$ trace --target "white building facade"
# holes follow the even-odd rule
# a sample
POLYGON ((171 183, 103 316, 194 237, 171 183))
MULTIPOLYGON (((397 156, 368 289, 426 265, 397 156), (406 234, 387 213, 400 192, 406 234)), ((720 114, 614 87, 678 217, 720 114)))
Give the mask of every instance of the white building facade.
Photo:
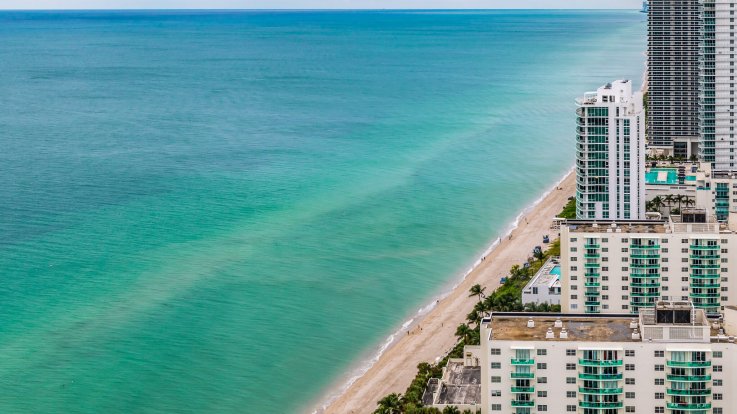
POLYGON ((637 317, 625 316, 598 317, 561 314, 528 317, 523 314, 496 313, 481 322, 482 414, 525 414, 540 413, 618 414, 622 413, 719 414, 733 413, 737 398, 737 351, 734 339, 720 332, 730 333, 737 310, 730 310, 730 315, 720 327, 706 318, 704 312, 685 303, 645 310, 637 317))
POLYGON ((577 217, 581 219, 613 219, 620 220, 645 218, 645 123, 642 92, 633 92, 631 80, 619 80, 601 87, 595 92, 589 92, 577 100, 577 126, 576 159, 577 186, 576 197, 577 217))
POLYGON ((687 300, 693 302, 695 307, 714 315, 734 301, 734 278, 729 275, 737 269, 737 234, 719 223, 675 223, 670 220, 655 220, 620 222, 600 222, 572 220, 561 227, 561 280, 562 284, 561 307, 562 312, 599 313, 636 313, 643 308, 652 308, 658 300, 687 300))
POLYGON ((735 133, 734 129, 735 107, 735 2, 726 0, 701 0, 701 43, 699 55, 700 68, 699 89, 699 126, 700 132, 699 155, 702 160, 711 164, 714 171, 735 171, 735 133))

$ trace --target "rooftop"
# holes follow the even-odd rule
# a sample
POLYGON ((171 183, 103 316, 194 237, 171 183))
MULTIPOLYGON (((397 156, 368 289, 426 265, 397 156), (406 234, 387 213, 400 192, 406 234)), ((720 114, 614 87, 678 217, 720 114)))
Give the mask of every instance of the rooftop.
POLYGON ((447 405, 453 405, 457 406, 468 405, 476 405, 480 404, 481 398, 481 366, 466 366, 462 360, 454 359, 450 359, 444 371, 443 379, 432 378, 430 379, 424 392, 422 398, 423 405, 429 406, 438 405, 442 406, 447 405))
POLYGON ((486 328, 491 327, 490 340, 535 341, 625 342, 672 342, 683 343, 719 341, 720 327, 716 320, 710 321, 702 309, 695 309, 690 302, 677 301, 673 302, 662 301, 657 303, 655 308, 645 309, 639 315, 623 314, 602 314, 596 315, 586 314, 495 312, 491 318, 485 318, 481 324, 486 328))
POLYGON ((637 318, 630 315, 623 317, 614 317, 608 314, 606 318, 567 314, 550 314, 550 316, 529 316, 518 313, 494 313, 491 320, 492 338, 496 340, 541 341, 549 340, 560 341, 599 341, 632 342, 632 330, 629 323, 637 318), (549 329, 553 329, 554 338, 546 340, 546 335, 549 329), (560 339, 560 333, 564 327, 568 335, 567 339, 560 339), (558 320, 562 322, 563 328, 553 328, 558 320), (528 320, 534 321, 534 327, 528 327, 528 320))
POLYGON ((583 233, 603 233, 607 232, 626 233, 666 233, 667 222, 664 220, 630 220, 624 221, 602 220, 593 221, 591 220, 567 220, 566 223, 570 232, 583 233))

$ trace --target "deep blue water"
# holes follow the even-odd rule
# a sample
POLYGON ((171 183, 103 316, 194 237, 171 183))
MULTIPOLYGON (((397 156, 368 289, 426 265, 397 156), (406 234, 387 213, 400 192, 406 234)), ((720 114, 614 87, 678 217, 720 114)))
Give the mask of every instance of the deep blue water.
POLYGON ((276 413, 304 411, 420 307, 449 284, 520 211, 566 172, 574 161, 574 97, 616 78, 630 78, 639 84, 644 62, 644 16, 635 12, 401 11, 389 12, 0 12, 0 357, 0 412, 7 413, 276 413))

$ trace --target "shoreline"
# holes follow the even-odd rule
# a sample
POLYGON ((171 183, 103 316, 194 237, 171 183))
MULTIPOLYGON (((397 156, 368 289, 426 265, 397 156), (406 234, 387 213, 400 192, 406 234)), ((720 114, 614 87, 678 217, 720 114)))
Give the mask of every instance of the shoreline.
POLYGON ((416 365, 420 362, 434 363, 445 355, 456 344, 455 331, 457 324, 440 322, 441 334, 436 324, 432 332, 424 331, 420 325, 427 320, 449 320, 463 322, 466 314, 473 306, 473 299, 467 297, 468 288, 477 282, 491 291, 499 287, 499 281, 512 265, 499 269, 507 260, 497 263, 494 256, 502 256, 502 251, 522 256, 514 264, 520 264, 529 256, 533 246, 542 244, 541 239, 542 234, 547 234, 553 217, 559 213, 575 190, 575 171, 572 166, 557 182, 521 211, 483 251, 468 269, 455 278, 425 305, 421 307, 378 345, 377 349, 361 360, 324 395, 306 413, 319 414, 336 413, 372 413, 376 406, 376 401, 391 392, 403 393, 416 373, 416 365), (522 221, 529 214, 533 220, 525 220, 524 229, 539 232, 539 238, 530 240, 515 238, 515 233, 523 233, 522 221), (415 354, 434 351, 436 355, 428 359, 421 359, 408 366, 403 360, 416 359, 415 354), (399 347, 412 349, 410 354, 387 355, 399 347), (465 308, 457 309, 459 302, 469 302, 465 308), (440 346, 449 340, 453 342, 448 346, 440 346), (528 247, 526 242, 537 243, 528 247), (555 211, 547 217, 550 209, 555 211), (407 330, 407 335, 401 335, 407 330), (496 276, 489 275, 496 272, 496 276))

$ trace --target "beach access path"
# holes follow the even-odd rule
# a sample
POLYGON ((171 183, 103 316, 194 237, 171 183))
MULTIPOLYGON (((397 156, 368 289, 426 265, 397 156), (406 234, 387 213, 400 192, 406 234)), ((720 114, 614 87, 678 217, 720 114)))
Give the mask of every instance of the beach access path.
POLYGON ((402 335, 395 345, 388 349, 372 367, 327 408, 325 413, 338 414, 371 413, 376 409, 378 400, 390 393, 403 393, 417 373, 417 365, 422 362, 434 363, 437 357, 443 357, 456 343, 455 330, 458 325, 465 322, 466 315, 472 310, 477 298, 469 296, 469 289, 476 284, 485 286, 488 294, 500 285, 500 279, 505 276, 513 265, 521 265, 532 253, 534 246, 542 245, 542 236, 549 233, 552 239, 557 237, 557 231, 550 230, 553 218, 561 211, 575 191, 575 175, 571 172, 563 180, 558 189, 554 189, 528 213, 521 218, 518 227, 511 233, 512 237, 503 237, 500 244, 443 300, 413 327, 409 335, 402 335))

